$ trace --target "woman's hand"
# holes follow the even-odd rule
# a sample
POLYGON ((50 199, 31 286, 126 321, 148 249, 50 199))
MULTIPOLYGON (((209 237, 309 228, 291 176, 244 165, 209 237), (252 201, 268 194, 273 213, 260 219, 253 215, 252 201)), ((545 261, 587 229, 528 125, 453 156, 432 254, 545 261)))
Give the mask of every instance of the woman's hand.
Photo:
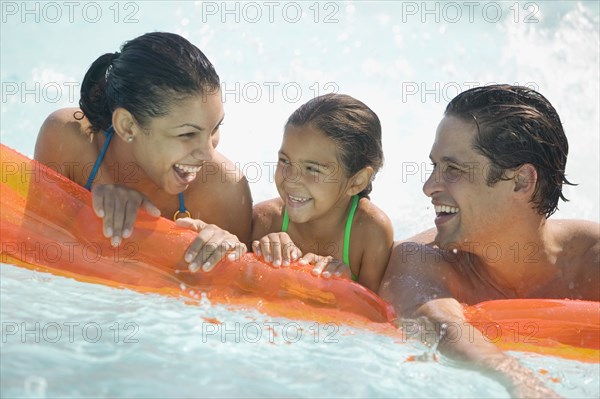
POLYGON ((253 241, 252 245, 253 251, 256 255, 263 258, 267 262, 276 267, 282 266, 289 266, 291 262, 298 260, 302 255, 301 251, 292 241, 288 234, 284 232, 280 232, 278 233, 271 233, 258 240, 253 241))
POLYGON ((314 265, 311 274, 315 276, 320 276, 324 278, 328 278, 332 276, 340 277, 351 278, 351 272, 349 267, 341 261, 330 256, 322 256, 311 253, 308 253, 300 259, 300 263, 308 265, 314 265))
POLYGON ((103 232, 104 236, 111 239, 111 244, 116 247, 121 243, 122 238, 127 238, 131 236, 133 230, 133 226, 139 209, 143 209, 152 216, 159 217, 161 213, 159 209, 147 199, 144 195, 133 189, 120 185, 108 184, 106 185, 94 185, 92 189, 92 206, 97 216, 103 219, 103 232))
POLYGON ((176 219, 176 224, 181 227, 187 228, 198 232, 196 239, 191 243, 186 252, 184 259, 189 265, 189 270, 196 273, 201 267, 203 271, 208 272, 220 261, 226 256, 231 261, 238 260, 247 252, 247 248, 245 244, 241 243, 237 237, 227 231, 222 229, 215 225, 207 224, 200 220, 188 218, 176 219))

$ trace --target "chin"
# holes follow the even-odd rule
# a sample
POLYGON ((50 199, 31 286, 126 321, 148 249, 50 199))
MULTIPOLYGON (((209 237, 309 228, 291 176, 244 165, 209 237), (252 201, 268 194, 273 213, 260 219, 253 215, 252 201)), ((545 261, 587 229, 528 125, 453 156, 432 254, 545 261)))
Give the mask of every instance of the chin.
POLYGON ((162 190, 169 194, 173 195, 177 195, 185 190, 188 187, 183 187, 177 184, 170 184, 166 183, 168 184, 163 184, 160 186, 162 190))
POLYGON ((460 249, 459 241, 456 240, 451 237, 446 236, 442 235, 438 230, 438 232, 433 242, 436 245, 440 248, 445 250, 449 250, 460 249))

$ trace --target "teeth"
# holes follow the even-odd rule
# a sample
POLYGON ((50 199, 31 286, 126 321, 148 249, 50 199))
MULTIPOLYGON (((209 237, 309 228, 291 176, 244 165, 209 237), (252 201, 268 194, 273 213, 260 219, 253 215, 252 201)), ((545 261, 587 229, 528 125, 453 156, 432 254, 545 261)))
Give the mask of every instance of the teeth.
POLYGON ((175 167, 180 170, 187 173, 196 173, 200 171, 202 167, 201 165, 199 166, 194 166, 179 164, 175 164, 175 167))
POLYGON ((307 201, 311 199, 309 198, 295 197, 291 195, 288 194, 289 198, 294 201, 299 202, 305 202, 307 201))
POLYGON ((436 214, 437 213, 453 213, 451 214, 457 213, 459 212, 459 208, 443 205, 436 205, 434 206, 436 214))

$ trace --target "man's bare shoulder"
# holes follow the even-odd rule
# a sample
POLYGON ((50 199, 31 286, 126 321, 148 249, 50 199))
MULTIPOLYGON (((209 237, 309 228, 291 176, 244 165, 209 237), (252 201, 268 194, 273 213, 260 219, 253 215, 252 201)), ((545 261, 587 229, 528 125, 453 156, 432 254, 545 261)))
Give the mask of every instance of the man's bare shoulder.
POLYGON ((392 251, 387 271, 396 270, 404 272, 411 271, 420 274, 430 274, 437 275, 440 273, 444 274, 448 272, 457 269, 454 260, 450 254, 433 245, 417 242, 404 240, 395 242, 392 251))
POLYGON ((401 314, 408 315, 413 314, 417 308, 429 300, 446 297, 453 297, 453 288, 459 285, 460 275, 457 271, 457 265, 448 255, 438 248, 417 242, 402 241, 395 242, 387 269, 379 289, 379 294, 386 300, 395 304, 396 308, 401 314))
POLYGON ((595 262, 597 268, 600 257, 600 224, 591 221, 579 220, 553 220, 548 222, 552 234, 554 238, 555 243, 561 247, 565 256, 575 262, 595 262))
POLYGON ((558 245, 561 249, 561 258, 560 263, 566 270, 573 271, 574 277, 572 286, 577 290, 577 297, 583 299, 600 301, 600 224, 591 221, 575 220, 554 220, 548 222, 552 232, 558 245))
POLYGON ((434 241, 435 237, 437 233, 437 229, 434 227, 416 234, 407 239, 400 240, 400 242, 406 242, 419 243, 423 244, 432 245, 434 241))

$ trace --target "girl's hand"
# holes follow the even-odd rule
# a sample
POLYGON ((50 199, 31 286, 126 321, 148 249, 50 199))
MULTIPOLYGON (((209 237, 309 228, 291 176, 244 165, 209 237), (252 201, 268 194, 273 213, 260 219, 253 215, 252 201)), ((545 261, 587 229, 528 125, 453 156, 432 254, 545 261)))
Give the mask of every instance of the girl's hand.
POLYGON ((213 267, 226 256, 231 261, 238 260, 247 252, 247 248, 245 244, 241 243, 237 237, 227 231, 222 229, 215 225, 207 224, 200 220, 188 218, 176 219, 176 224, 181 227, 188 228, 198 232, 197 238, 191 243, 186 252, 184 259, 189 265, 189 270, 196 273, 201 267, 204 272, 211 271, 213 267))
POLYGON ((349 267, 341 261, 330 256, 322 256, 311 253, 308 253, 300 259, 300 263, 310 265, 314 265, 311 274, 315 276, 320 276, 324 278, 328 278, 332 276, 348 278, 349 280, 351 277, 351 272, 349 267))
POLYGON ((120 185, 108 184, 106 185, 94 185, 92 189, 92 206, 97 216, 103 219, 103 232, 104 236, 111 239, 111 244, 116 247, 121 243, 122 238, 127 238, 131 236, 133 230, 133 226, 139 209, 142 208, 150 215, 156 217, 160 216, 160 210, 147 199, 144 195, 133 189, 120 185))
POLYGON ((283 232, 271 233, 263 237, 259 240, 253 241, 252 245, 253 251, 257 256, 262 257, 267 262, 272 263, 273 266, 278 267, 282 265, 285 266, 289 266, 291 262, 298 260, 302 255, 301 251, 292 241, 288 234, 283 232))

